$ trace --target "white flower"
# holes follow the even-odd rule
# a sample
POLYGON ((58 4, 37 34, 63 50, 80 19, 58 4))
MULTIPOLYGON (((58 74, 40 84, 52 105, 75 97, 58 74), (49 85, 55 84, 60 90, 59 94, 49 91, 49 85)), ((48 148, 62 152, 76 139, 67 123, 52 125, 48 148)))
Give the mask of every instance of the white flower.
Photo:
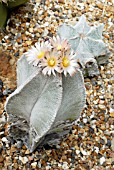
POLYGON ((63 51, 66 50, 70 49, 70 45, 69 45, 67 40, 61 40, 61 39, 57 34, 57 37, 53 37, 53 39, 51 39, 51 43, 52 45, 55 49, 63 51))
POLYGON ((39 42, 35 44, 35 48, 34 46, 24 54, 27 56, 27 60, 29 63, 33 63, 34 66, 37 66, 41 60, 45 57, 46 53, 51 50, 51 46, 48 41, 40 43, 39 42))
POLYGON ((46 57, 42 60, 41 65, 41 67, 44 67, 42 71, 42 72, 45 76, 47 73, 50 77, 51 73, 55 76, 56 75, 55 72, 56 71, 60 73, 60 66, 59 53, 56 51, 54 50, 46 54, 46 57))
POLYGON ((70 53, 68 50, 67 52, 63 53, 61 60, 61 72, 63 72, 66 77, 68 72, 70 75, 70 76, 74 76, 72 75, 77 71, 78 65, 75 58, 76 53, 75 55, 72 50, 70 53))

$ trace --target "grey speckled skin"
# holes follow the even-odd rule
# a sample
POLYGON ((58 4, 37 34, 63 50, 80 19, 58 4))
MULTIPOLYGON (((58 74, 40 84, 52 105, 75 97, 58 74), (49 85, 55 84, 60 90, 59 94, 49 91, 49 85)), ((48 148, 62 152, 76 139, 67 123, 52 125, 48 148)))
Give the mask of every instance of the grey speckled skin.
POLYGON ((90 27, 86 21, 86 19, 84 15, 82 15, 79 20, 75 26, 64 24, 58 27, 58 33, 61 38, 62 39, 66 39, 68 40, 70 45, 74 52, 76 52, 77 55, 76 56, 77 61, 79 62, 82 67, 84 71, 84 76, 86 76, 85 72, 87 72, 87 76, 91 76, 98 75, 99 73, 97 62, 99 64, 104 64, 106 63, 108 59, 109 53, 107 49, 106 44, 103 42, 102 33, 104 26, 103 24, 99 24, 98 26, 94 26, 90 27), (90 63, 92 64, 89 64, 90 63))
POLYGON ((81 71, 79 69, 73 77, 68 76, 66 77, 58 73, 56 76, 45 76, 41 73, 40 69, 37 69, 28 64, 24 55, 19 60, 17 66, 17 82, 18 86, 16 90, 7 98, 6 106, 5 107, 8 114, 9 112, 9 118, 12 123, 9 131, 11 136, 16 140, 21 139, 27 146, 30 150, 32 152, 37 146, 47 144, 56 144, 63 136, 67 134, 71 127, 72 122, 76 120, 80 115, 81 112, 84 107, 85 103, 85 90, 83 78, 81 71))

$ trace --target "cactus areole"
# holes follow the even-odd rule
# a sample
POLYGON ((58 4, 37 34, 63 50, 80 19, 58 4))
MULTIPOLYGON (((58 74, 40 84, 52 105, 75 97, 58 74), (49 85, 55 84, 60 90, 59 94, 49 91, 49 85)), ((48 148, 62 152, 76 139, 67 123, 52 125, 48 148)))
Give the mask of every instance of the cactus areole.
POLYGON ((99 26, 91 29, 87 24, 83 15, 75 27, 64 25, 59 27, 58 32, 60 36, 54 37, 48 41, 37 43, 30 49, 18 60, 17 65, 17 88, 7 99, 5 107, 8 114, 9 114, 9 118, 12 122, 9 132, 12 137, 17 140, 21 139, 30 150, 31 152, 34 151, 37 146, 46 145, 44 144, 54 145, 59 142, 61 138, 65 136, 69 131, 73 122, 79 117, 84 107, 85 103, 85 92, 84 79, 81 71, 77 61, 84 67, 88 62, 92 61, 94 64, 94 71, 98 70, 95 58, 103 52, 105 51, 105 45, 101 39, 101 32, 103 27, 99 26))

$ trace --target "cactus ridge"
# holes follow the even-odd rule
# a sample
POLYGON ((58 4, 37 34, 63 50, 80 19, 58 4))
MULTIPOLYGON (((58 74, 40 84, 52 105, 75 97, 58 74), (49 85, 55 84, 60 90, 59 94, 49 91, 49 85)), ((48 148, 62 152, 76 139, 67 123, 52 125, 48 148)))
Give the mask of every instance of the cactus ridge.
MULTIPOLYGON (((88 63, 92 61, 94 63, 93 65, 93 69, 97 70, 97 72, 91 71, 89 73, 89 68, 88 71, 89 75, 92 76, 98 74, 99 74, 98 67, 96 64, 97 63, 95 60, 98 60, 100 56, 107 53, 107 48, 105 44, 102 39, 102 33, 104 26, 103 24, 99 24, 98 26, 93 26, 91 27, 87 24, 86 19, 84 15, 82 15, 79 20, 79 21, 75 26, 64 24, 60 26, 59 25, 58 32, 59 36, 63 39, 67 39, 69 42, 71 46, 71 47, 77 55, 76 56, 77 61, 80 63, 84 70, 88 63), (94 60, 92 59, 96 59, 94 60)), ((101 64, 105 62, 107 62, 107 57, 106 57, 99 63, 101 64)))

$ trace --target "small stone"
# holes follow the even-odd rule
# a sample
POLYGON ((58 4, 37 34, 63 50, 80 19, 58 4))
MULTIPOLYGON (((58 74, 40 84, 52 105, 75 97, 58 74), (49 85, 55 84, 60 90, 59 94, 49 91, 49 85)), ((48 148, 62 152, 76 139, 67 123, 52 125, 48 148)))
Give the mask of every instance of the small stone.
POLYGON ((76 151, 77 156, 80 152, 80 150, 76 150, 76 151))
POLYGON ((83 121, 86 125, 87 121, 87 118, 83 118, 83 121))
POLYGON ((14 65, 15 61, 14 57, 12 60, 11 58, 9 62, 11 66, 14 65))
POLYGON ((99 149, 98 147, 97 147, 93 147, 95 148, 95 151, 98 155, 99 149))
POLYGON ((0 162, 1 164, 4 160, 3 156, 1 154, 0 156, 0 162))
POLYGON ((89 129, 89 133, 94 133, 94 129, 90 127, 89 129))
POLYGON ((19 56, 19 52, 17 52, 13 55, 16 57, 19 56))
POLYGON ((111 145, 111 140, 107 139, 107 144, 106 145, 110 147, 111 145))
POLYGON ((103 3, 102 4, 99 0, 97 3, 98 8, 103 9, 104 6, 103 3))
POLYGON ((114 152, 114 136, 111 141, 111 147, 114 152))
POLYGON ((6 89, 3 91, 3 95, 6 96, 8 95, 8 89, 6 89))
POLYGON ((8 141, 6 137, 3 137, 2 140, 3 142, 8 143, 8 141))
POLYGON ((101 130, 103 130, 103 132, 106 128, 104 124, 101 125, 101 130))
POLYGON ((10 151, 12 153, 17 151, 17 148, 16 147, 12 145, 10 151))
POLYGON ((22 141, 17 141, 16 147, 19 148, 21 148, 23 144, 22 141))
POLYGON ((63 3, 64 5, 65 1, 66 0, 58 0, 58 3, 63 3))
POLYGON ((49 30, 45 29, 42 34, 42 36, 47 36, 48 32, 48 31, 49 30))
POLYGON ((3 85, 3 83, 1 79, 0 80, 0 89, 2 89, 3 85))
POLYGON ((0 116, 0 122, 1 124, 6 122, 6 118, 3 114, 1 118, 0 116))
POLYGON ((26 164, 28 162, 28 158, 27 157, 23 157, 19 156, 19 160, 24 164, 26 164))
POLYGON ((1 91, 0 93, 0 98, 4 97, 3 96, 3 93, 1 91))
POLYGON ((114 117, 114 103, 112 102, 111 101, 110 111, 109 109, 110 115, 112 117, 114 117))
POLYGON ((63 170, 69 169, 68 164, 67 162, 63 162, 62 169, 63 167, 63 170))
POLYGON ((25 152, 25 154, 30 154, 30 151, 27 149, 25 152))
POLYGON ((81 153, 85 156, 85 155, 89 155, 88 154, 85 150, 82 149, 84 148, 80 148, 81 153))
POLYGON ((29 28, 29 30, 32 34, 33 31, 33 28, 29 28))
POLYGON ((37 164, 37 162, 32 162, 34 163, 31 163, 32 168, 36 168, 37 164))
POLYGON ((102 110, 106 110, 106 109, 105 105, 103 105, 99 104, 99 108, 102 110))
POLYGON ((26 41, 27 45, 31 45, 32 41, 26 41))
POLYGON ((101 157, 100 160, 100 165, 102 165, 105 161, 105 157, 101 157))
POLYGON ((65 161, 66 159, 67 161, 67 157, 64 155, 60 158, 65 161))

